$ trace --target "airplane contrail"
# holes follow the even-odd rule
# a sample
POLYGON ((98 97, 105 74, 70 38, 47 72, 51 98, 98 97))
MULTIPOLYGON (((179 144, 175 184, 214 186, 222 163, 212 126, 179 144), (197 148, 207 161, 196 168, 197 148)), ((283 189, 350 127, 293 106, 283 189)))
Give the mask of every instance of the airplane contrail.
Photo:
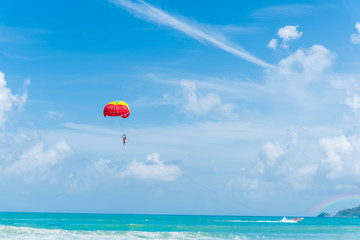
POLYGON ((130 0, 108 0, 118 6, 123 8, 140 18, 166 26, 167 26, 182 32, 194 39, 195 39, 202 43, 210 43, 216 47, 246 60, 262 67, 267 68, 274 68, 274 66, 254 56, 247 52, 243 49, 241 47, 218 38, 215 35, 205 31, 193 25, 180 20, 177 18, 141 0, 132 1, 130 0))

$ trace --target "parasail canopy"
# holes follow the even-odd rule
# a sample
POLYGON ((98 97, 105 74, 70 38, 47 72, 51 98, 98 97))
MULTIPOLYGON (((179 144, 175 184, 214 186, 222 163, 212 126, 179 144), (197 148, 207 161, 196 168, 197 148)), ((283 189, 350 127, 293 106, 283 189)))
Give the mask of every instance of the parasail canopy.
POLYGON ((113 117, 117 117, 119 116, 123 118, 127 118, 130 114, 130 110, 128 105, 126 102, 122 101, 114 101, 109 103, 105 106, 103 114, 104 114, 104 117, 109 116, 113 117))

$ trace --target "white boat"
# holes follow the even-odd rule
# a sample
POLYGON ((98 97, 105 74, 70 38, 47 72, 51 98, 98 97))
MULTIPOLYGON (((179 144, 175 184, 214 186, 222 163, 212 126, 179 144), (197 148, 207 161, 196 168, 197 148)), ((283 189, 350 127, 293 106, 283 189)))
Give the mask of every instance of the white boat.
POLYGON ((300 218, 292 218, 289 220, 295 221, 293 222, 298 222, 303 220, 305 218, 301 217, 298 217, 300 218))
POLYGON ((288 219, 285 217, 284 216, 282 220, 279 221, 281 222, 292 223, 296 223, 301 221, 305 218, 292 218, 288 219))

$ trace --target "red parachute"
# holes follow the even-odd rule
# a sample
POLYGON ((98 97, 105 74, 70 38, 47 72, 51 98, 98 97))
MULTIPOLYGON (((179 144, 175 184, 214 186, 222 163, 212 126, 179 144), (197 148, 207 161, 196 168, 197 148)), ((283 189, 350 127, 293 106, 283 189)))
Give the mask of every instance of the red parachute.
POLYGON ((130 109, 127 103, 123 101, 114 101, 109 103, 105 106, 103 114, 104 114, 104 117, 109 116, 113 117, 117 117, 119 116, 123 118, 125 118, 129 117, 130 113, 130 109))

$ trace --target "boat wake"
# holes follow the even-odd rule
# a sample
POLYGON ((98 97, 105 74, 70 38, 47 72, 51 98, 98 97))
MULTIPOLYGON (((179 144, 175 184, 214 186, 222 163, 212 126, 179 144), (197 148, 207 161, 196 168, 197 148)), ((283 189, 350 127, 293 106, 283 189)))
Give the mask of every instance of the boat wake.
POLYGON ((284 218, 280 220, 220 220, 220 222, 234 222, 251 223, 296 223, 303 220, 305 218, 293 218, 287 219, 286 217, 282 217, 284 218))

